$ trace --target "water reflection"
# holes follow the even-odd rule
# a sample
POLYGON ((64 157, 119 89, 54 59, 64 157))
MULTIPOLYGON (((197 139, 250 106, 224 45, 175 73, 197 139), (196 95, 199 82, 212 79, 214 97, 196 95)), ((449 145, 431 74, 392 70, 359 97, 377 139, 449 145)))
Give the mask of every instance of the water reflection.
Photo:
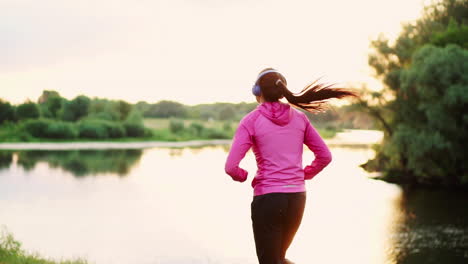
MULTIPOLYGON (((249 208, 252 195, 250 184, 233 182, 224 172, 224 162, 230 145, 187 148, 156 148, 125 150, 18 151, 0 152, 0 223, 4 225, 23 242, 25 248, 55 258, 82 256, 94 263, 132 264, 141 263, 179 264, 194 263, 252 264, 257 263, 252 235, 249 208), (104 173, 127 175, 126 177, 81 177, 104 173), (69 172, 78 177, 68 177, 69 172)), ((397 185, 369 179, 369 175, 358 166, 375 154, 370 148, 334 147, 330 148, 335 160, 318 177, 307 183, 308 197, 303 223, 289 252, 289 257, 297 263, 398 264, 446 263, 455 264, 467 263, 468 253, 467 194, 446 191, 405 189, 397 185)), ((256 166, 253 154, 249 152, 241 165, 251 172, 255 171, 256 166)), ((313 160, 313 154, 308 150, 304 154, 304 163, 313 160)))
POLYGON ((403 217, 396 225, 397 229, 393 236, 393 243, 392 252, 396 257, 398 264, 404 264, 451 263, 451 264, 462 263, 467 263, 468 257, 468 212, 467 208, 468 194, 461 191, 452 191, 429 189, 414 189, 404 188, 400 202, 400 210, 403 217))
POLYGON ((119 176, 124 176, 128 174, 130 170, 140 159, 143 151, 139 149, 114 149, 112 150, 86 150, 54 151, 36 150, 12 152, 4 151, 0 152, 0 167, 8 168, 13 161, 13 157, 16 156, 16 161, 18 165, 27 171, 33 170, 39 162, 46 162, 52 168, 59 168, 72 173, 76 177, 82 177, 104 173, 113 173, 119 176))
POLYGON ((4 169, 8 169, 13 160, 13 152, 11 151, 0 151, 0 170, 4 169))

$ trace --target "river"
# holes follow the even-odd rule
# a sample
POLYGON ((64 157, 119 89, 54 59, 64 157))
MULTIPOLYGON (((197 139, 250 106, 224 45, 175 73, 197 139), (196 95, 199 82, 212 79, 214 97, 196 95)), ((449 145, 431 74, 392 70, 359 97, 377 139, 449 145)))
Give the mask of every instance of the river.
MULTIPOLYGON (((56 259, 82 257, 93 263, 132 264, 136 263, 181 264, 257 264, 250 219, 250 203, 252 198, 251 177, 244 183, 233 182, 223 171, 229 145, 224 142, 209 145, 192 143, 187 145, 154 144, 130 145, 102 145, 95 147, 76 145, 72 148, 57 144, 51 147, 4 147, 0 152, 0 223, 19 240, 28 251, 56 259)), ((369 131, 349 131, 328 142, 334 160, 324 171, 307 184, 307 204, 302 224, 288 253, 288 257, 298 263, 354 263, 358 264, 399 263, 468 263, 468 195, 462 192, 420 189, 409 189, 374 179, 358 166, 374 155, 369 145, 379 139, 379 135, 369 131)), ((253 174, 255 170, 254 156, 249 152, 241 165, 253 174)), ((303 162, 312 162, 313 154, 306 149, 303 162)))

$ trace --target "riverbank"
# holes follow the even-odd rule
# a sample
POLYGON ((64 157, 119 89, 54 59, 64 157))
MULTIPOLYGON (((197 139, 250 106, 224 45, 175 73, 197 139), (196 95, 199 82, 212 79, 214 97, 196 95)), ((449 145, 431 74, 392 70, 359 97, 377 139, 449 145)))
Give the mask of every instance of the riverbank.
POLYGON ((63 260, 57 261, 49 259, 44 258, 35 253, 26 252, 22 247, 22 244, 14 238, 12 234, 7 231, 5 227, 4 229, 0 229, 0 264, 87 264, 88 262, 83 259, 67 260, 63 260))
MULTIPOLYGON (((19 125, 11 123, 0 126, 0 142, 7 143, 59 143, 104 142, 177 142, 200 141, 232 139, 237 126, 237 122, 206 121, 192 120, 164 119, 144 119, 142 124, 133 126, 129 125, 125 127, 125 130, 115 130, 112 125, 117 125, 103 121, 88 121, 83 124, 67 123, 58 123, 52 120, 40 119, 25 121, 25 124, 19 125), (69 134, 55 129, 66 129, 70 129, 69 134)), ((342 130, 335 128, 320 128, 316 129, 323 138, 332 138, 342 130)))
MULTIPOLYGON (((74 142, 26 142, 0 143, 0 149, 7 150, 66 150, 89 149, 138 149, 159 147, 168 148, 197 147, 215 145, 231 145, 231 139, 220 139, 218 140, 199 140, 177 141, 136 141, 96 141, 88 142, 84 141, 74 142)), ((382 135, 381 131, 371 130, 345 130, 344 132, 338 132, 333 138, 325 139, 325 141, 329 147, 369 147, 377 143, 382 139, 382 135)))

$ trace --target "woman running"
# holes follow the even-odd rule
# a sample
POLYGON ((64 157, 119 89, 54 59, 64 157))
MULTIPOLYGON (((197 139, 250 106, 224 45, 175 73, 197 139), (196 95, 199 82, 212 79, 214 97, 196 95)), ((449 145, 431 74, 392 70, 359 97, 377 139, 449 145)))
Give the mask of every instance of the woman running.
POLYGON ((248 172, 238 166, 247 151, 252 148, 257 164, 257 171, 252 183, 254 190, 254 196, 251 205, 251 217, 257 256, 260 264, 289 264, 293 263, 285 258, 286 252, 292 241, 301 222, 305 205, 306 195, 305 180, 310 180, 331 162, 332 158, 330 151, 305 114, 289 106, 291 105, 312 112, 321 110, 328 99, 356 96, 355 92, 314 83, 304 88, 300 94, 293 94, 287 87, 287 82, 283 75, 274 69, 268 68, 260 72, 252 89, 259 106, 242 119, 235 134, 225 166, 226 173, 231 176, 234 181, 244 182, 247 178, 248 172), (302 164, 303 143, 314 153, 315 157, 312 163, 304 168, 302 164), (290 104, 283 103, 278 100, 284 97, 290 104))

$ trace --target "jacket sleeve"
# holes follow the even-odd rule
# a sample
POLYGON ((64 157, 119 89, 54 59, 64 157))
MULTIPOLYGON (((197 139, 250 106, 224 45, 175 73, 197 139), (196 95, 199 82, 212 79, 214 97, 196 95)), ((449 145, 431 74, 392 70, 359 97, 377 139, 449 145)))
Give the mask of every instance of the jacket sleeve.
POLYGON ((247 128, 241 123, 236 131, 235 135, 233 139, 232 145, 225 164, 225 172, 232 177, 232 179, 236 181, 243 182, 247 179, 248 173, 247 171, 239 167, 239 164, 244 157, 247 152, 251 147, 253 143, 252 138, 247 128))
POLYGON ((309 120, 304 116, 306 123, 306 127, 304 140, 304 144, 314 153, 315 157, 311 165, 306 166, 304 169, 304 178, 307 180, 311 179, 317 175, 321 171, 331 162, 332 158, 331 152, 314 127, 311 125, 309 120))

